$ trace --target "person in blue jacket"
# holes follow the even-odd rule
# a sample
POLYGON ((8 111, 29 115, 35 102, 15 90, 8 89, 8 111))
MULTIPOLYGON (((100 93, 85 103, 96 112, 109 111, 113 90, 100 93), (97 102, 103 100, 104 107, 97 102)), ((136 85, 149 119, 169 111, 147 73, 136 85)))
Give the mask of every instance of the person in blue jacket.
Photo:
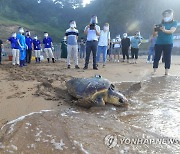
POLYGON ((31 37, 31 35, 30 31, 26 31, 26 43, 27 47, 26 52, 26 61, 27 63, 31 63, 32 54, 32 50, 33 40, 31 37))
POLYGON ((41 43, 36 34, 34 37, 33 43, 33 47, 35 54, 36 59, 36 63, 40 63, 41 47, 41 43))
POLYGON ((44 51, 45 51, 48 62, 49 63, 50 62, 50 58, 52 58, 52 62, 55 63, 55 59, 53 53, 52 49, 53 50, 54 50, 53 43, 51 37, 50 38, 47 32, 44 32, 44 37, 43 41, 44 47, 44 51))
POLYGON ((12 61, 12 63, 15 67, 16 64, 19 65, 19 46, 17 36, 18 35, 14 32, 13 32, 11 37, 9 38, 7 38, 9 39, 6 41, 11 43, 12 55, 13 56, 12 61))
POLYGON ((20 67, 26 66, 25 62, 26 63, 25 57, 26 59, 26 47, 27 49, 26 44, 24 33, 24 31, 23 27, 19 27, 17 37, 19 46, 20 54, 20 67))

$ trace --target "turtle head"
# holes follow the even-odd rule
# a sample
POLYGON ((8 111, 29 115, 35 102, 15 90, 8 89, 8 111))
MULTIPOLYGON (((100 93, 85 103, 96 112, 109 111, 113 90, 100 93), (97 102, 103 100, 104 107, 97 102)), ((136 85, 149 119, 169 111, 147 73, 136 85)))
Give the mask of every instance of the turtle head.
POLYGON ((114 85, 112 84, 111 84, 108 90, 108 94, 107 103, 119 106, 122 105, 126 104, 128 100, 127 99, 124 95, 116 90, 114 85))

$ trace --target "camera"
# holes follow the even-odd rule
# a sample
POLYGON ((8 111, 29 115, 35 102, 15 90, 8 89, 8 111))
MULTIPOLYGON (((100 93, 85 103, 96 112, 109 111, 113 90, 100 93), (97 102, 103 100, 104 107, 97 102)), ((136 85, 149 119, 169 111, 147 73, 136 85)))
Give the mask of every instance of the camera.
POLYGON ((94 23, 90 25, 90 30, 95 30, 95 25, 97 24, 94 23))
POLYGON ((159 24, 155 25, 155 29, 154 27, 155 32, 159 32, 161 27, 163 27, 162 24, 159 24))

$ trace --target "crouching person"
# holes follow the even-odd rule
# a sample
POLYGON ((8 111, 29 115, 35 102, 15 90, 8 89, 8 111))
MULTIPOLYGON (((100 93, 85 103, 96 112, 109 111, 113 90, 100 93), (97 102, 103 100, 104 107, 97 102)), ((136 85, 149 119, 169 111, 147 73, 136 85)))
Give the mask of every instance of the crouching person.
POLYGON ((15 65, 17 64, 18 66, 20 62, 19 61, 19 53, 20 55, 18 40, 16 36, 18 35, 16 33, 12 33, 12 37, 11 37, 6 41, 11 43, 12 55, 13 56, 12 61, 12 65, 16 66, 15 65))
POLYGON ((34 51, 35 53, 36 63, 40 63, 41 47, 41 44, 40 39, 39 41, 37 36, 34 36, 33 45, 34 51))
POLYGON ((45 51, 48 63, 50 62, 50 58, 52 58, 52 62, 55 63, 55 59, 52 51, 54 49, 53 44, 51 37, 49 37, 47 32, 44 32, 44 37, 43 41, 44 47, 44 51, 45 51))

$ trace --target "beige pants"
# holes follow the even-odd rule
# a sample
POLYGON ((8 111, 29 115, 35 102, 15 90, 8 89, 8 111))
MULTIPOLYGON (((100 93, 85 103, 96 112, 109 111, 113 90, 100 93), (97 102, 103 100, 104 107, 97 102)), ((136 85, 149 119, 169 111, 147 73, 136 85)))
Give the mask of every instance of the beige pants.
POLYGON ((77 64, 78 66, 78 46, 76 45, 67 45, 67 65, 71 65, 70 61, 71 57, 72 55, 73 57, 73 58, 76 66, 77 64))
POLYGON ((35 56, 36 58, 40 58, 41 52, 41 50, 35 50, 35 56))
POLYGON ((49 58, 54 58, 54 56, 51 48, 45 48, 44 50, 46 54, 46 57, 49 58))
POLYGON ((13 65, 18 64, 19 66, 19 57, 20 53, 19 49, 12 49, 12 54, 13 58, 12 59, 12 63, 13 65))

